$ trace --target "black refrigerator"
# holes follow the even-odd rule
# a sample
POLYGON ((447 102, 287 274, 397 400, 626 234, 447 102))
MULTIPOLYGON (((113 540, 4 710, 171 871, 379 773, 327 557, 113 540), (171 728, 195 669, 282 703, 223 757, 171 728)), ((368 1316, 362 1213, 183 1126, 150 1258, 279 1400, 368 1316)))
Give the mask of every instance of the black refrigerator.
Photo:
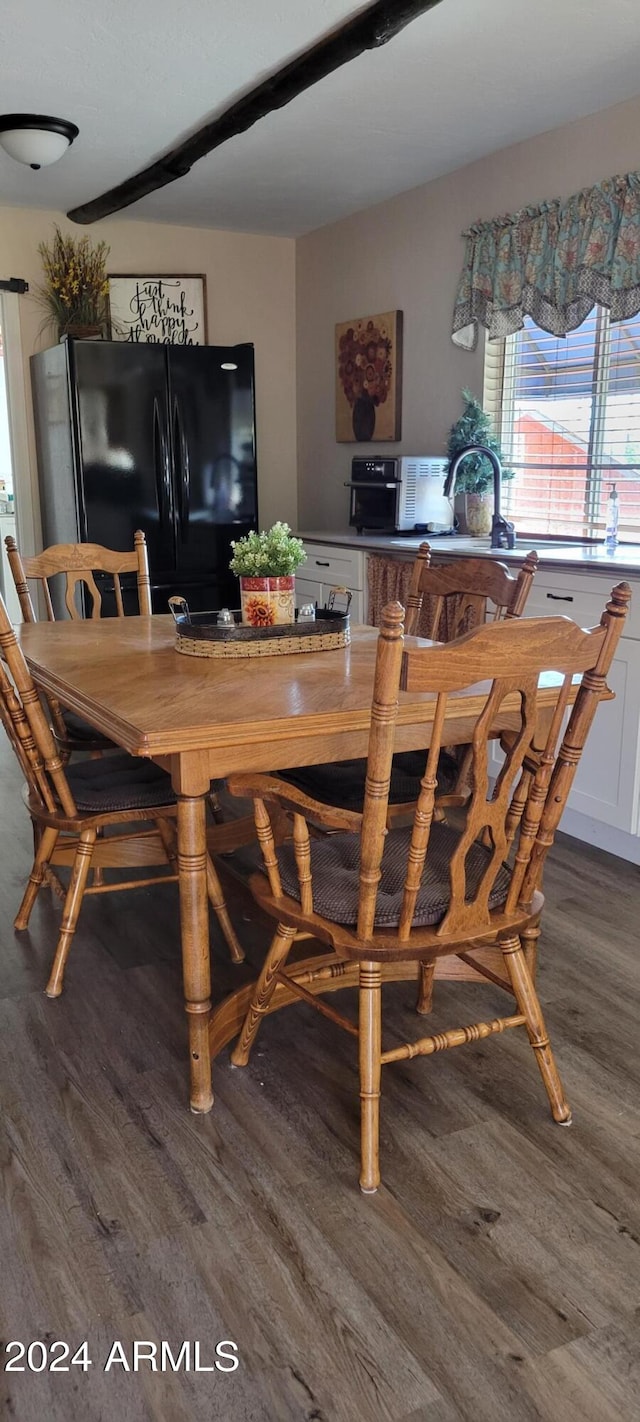
MULTIPOLYGON (((117 550, 133 549, 135 531, 142 528, 147 540, 154 611, 166 612, 169 595, 184 595, 192 611, 238 606, 238 580, 229 572, 230 542, 257 526, 257 506, 253 346, 185 346, 68 339, 31 357, 32 379, 44 544, 91 541, 117 550)), ((104 588, 103 612, 115 611, 104 588)))

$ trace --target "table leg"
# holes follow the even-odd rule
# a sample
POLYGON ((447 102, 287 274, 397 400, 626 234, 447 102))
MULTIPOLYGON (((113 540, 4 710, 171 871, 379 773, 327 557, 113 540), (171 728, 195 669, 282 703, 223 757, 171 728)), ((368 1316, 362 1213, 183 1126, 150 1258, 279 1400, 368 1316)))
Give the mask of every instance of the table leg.
POLYGON ((177 837, 184 996, 188 1023, 190 1068, 190 1103, 192 1112, 207 1113, 213 1104, 209 1039, 209 1019, 211 1007, 211 983, 206 865, 207 852, 205 796, 178 794, 177 837))

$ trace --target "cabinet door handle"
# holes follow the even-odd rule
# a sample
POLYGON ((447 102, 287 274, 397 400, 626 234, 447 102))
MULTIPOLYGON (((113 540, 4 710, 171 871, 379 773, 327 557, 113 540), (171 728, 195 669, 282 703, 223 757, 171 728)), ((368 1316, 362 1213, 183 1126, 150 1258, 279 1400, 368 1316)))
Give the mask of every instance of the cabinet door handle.
POLYGON ((323 567, 330 567, 330 561, 324 561, 315 559, 316 566, 323 567))
POLYGON ((547 599, 559 601, 572 602, 574 601, 573 595, 560 595, 548 592, 546 595, 547 599))

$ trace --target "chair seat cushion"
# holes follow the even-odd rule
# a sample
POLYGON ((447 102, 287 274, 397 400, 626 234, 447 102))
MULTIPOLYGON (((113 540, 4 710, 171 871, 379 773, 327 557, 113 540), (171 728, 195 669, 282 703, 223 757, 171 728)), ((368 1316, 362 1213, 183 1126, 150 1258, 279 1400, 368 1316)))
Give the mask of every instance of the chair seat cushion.
POLYGON ((81 744, 85 742, 91 745, 99 745, 104 748, 109 748, 115 744, 75 713, 63 708, 62 717, 66 730, 70 739, 81 744))
MULTIPOLYGON (((318 802, 357 812, 363 811, 367 760, 360 758, 278 771, 278 776, 318 802)), ((420 780, 424 776, 427 751, 410 751, 397 753, 393 756, 389 803, 393 805, 416 802, 420 791, 420 780)), ((455 758, 443 750, 439 757, 437 783, 439 794, 450 793, 456 785, 457 769, 455 758)))
POLYGON ((152 761, 122 753, 66 766, 66 775, 79 812, 100 814, 133 809, 143 809, 174 804, 176 799, 169 775, 152 761))
MULTIPOLYGON (((339 833, 311 841, 311 866, 314 912, 330 921, 353 927, 357 921, 359 887, 360 837, 351 833, 339 833)), ((444 822, 435 822, 432 826, 426 863, 418 895, 413 923, 415 927, 431 926, 440 922, 446 913, 450 899, 449 863, 460 837, 459 833, 444 822)), ((390 831, 386 839, 376 908, 375 928, 392 929, 399 924, 411 829, 407 827, 390 831)), ((476 842, 469 851, 466 859, 467 899, 473 898, 491 857, 491 850, 476 842)), ((283 889, 286 894, 299 901, 300 895, 292 842, 278 846, 277 853, 283 889)), ((503 864, 499 870, 489 900, 490 909, 500 907, 506 901, 511 875, 509 867, 503 864)))

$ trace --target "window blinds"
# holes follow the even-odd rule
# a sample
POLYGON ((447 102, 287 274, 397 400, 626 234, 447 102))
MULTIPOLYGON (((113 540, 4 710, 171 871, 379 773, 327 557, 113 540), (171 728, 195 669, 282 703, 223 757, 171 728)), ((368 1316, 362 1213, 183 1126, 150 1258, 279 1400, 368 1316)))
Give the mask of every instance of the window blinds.
POLYGON ((640 316, 612 324, 607 310, 597 305, 578 329, 561 338, 542 330, 528 317, 522 330, 504 340, 486 340, 484 404, 501 439, 504 467, 514 471, 514 478, 503 486, 505 511, 521 533, 601 537, 604 533, 607 499, 613 482, 619 495, 620 538, 640 542, 640 316))

